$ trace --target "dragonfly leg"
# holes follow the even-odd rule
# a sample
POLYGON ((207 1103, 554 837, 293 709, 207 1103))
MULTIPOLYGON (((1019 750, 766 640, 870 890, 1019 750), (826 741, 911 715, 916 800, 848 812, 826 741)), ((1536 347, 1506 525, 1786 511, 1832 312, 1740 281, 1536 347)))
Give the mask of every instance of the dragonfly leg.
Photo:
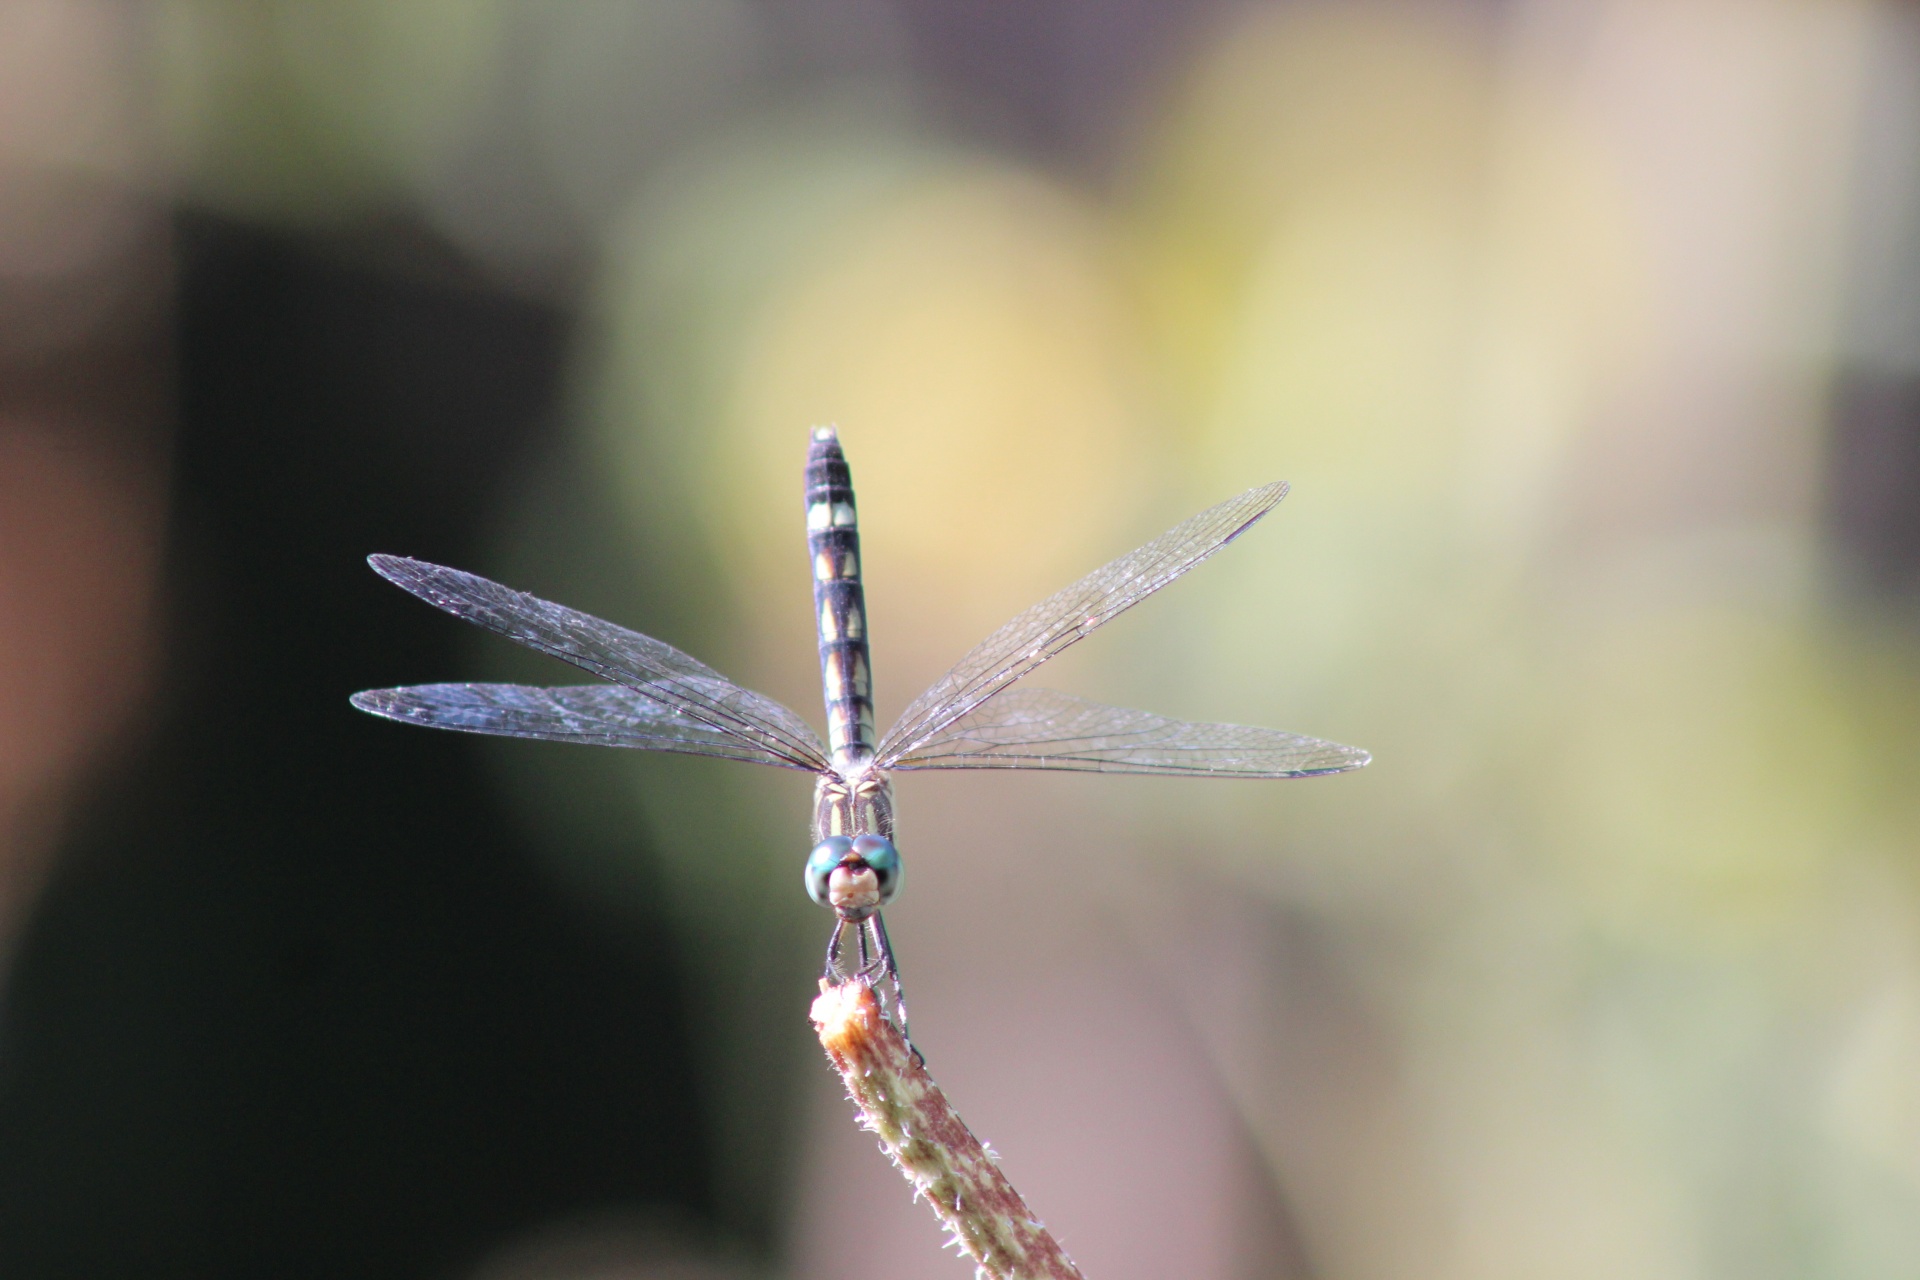
POLYGON ((823 977, 832 984, 861 979, 871 986, 880 1002, 882 1014, 899 1029, 918 1061, 924 1063, 924 1057, 911 1041, 901 981, 883 920, 878 912, 857 921, 837 919, 829 938, 823 977), (849 931, 856 939, 850 949, 847 941, 849 931))
POLYGON ((835 984, 856 979, 872 981, 880 970, 873 953, 874 945, 866 920, 851 920, 841 917, 836 920, 828 941, 823 976, 829 982, 835 984), (849 936, 853 938, 852 949, 855 956, 849 956, 849 936))
POLYGON ((877 912, 864 922, 873 937, 878 961, 875 967, 884 978, 886 987, 882 1000, 883 1010, 891 1006, 889 1016, 896 1024, 918 1063, 924 1066, 924 1057, 911 1039, 903 989, 900 977, 882 916, 877 912))
POLYGON ((923 1061, 917 1047, 913 1047, 909 1032, 903 987, 882 916, 876 912, 869 920, 879 955, 884 965, 885 977, 891 993, 892 1003, 902 1035, 914 1050, 916 1058, 923 1061))
POLYGON ((837 983, 845 980, 849 975, 845 966, 846 936, 851 922, 837 918, 828 940, 823 976, 830 982, 837 983))

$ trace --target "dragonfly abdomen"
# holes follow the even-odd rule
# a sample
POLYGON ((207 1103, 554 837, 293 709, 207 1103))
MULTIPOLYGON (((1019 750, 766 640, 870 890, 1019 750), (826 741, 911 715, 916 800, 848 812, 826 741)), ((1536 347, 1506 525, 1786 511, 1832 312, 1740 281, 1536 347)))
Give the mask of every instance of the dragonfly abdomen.
POLYGON ((831 755, 837 767, 845 768, 872 756, 875 743, 868 644, 855 500, 848 466, 833 427, 816 427, 810 443, 806 473, 806 512, 820 658, 831 755))

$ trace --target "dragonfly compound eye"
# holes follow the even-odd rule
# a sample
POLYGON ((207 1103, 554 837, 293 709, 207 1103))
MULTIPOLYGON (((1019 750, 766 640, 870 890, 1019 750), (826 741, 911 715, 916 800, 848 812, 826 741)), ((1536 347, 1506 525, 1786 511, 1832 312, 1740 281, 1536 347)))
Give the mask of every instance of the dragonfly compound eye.
POLYGON ((807 861, 804 875, 807 892, 816 903, 823 906, 832 905, 830 886, 831 875, 851 853, 853 840, 845 836, 833 836, 822 841, 814 848, 807 861))
POLYGON ((808 860, 805 877, 809 895, 820 904, 832 907, 844 920, 856 921, 865 919, 893 898, 900 884, 900 858, 891 841, 878 836, 864 835, 850 839, 843 836, 830 837, 816 846, 808 860))
POLYGON ((880 906, 889 903, 897 896, 901 885, 902 865, 897 849, 891 841, 882 836, 868 834, 854 837, 851 852, 869 867, 876 877, 880 906))

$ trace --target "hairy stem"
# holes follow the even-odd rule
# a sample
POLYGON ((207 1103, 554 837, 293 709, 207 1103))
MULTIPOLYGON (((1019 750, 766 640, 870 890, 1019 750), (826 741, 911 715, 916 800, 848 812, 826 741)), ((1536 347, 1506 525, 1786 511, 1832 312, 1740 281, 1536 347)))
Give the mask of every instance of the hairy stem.
POLYGON ((976 1261, 981 1274, 994 1280, 1084 1280, 1083 1276, 1000 1171, 993 1157, 960 1119, 898 1030, 882 1016, 878 998, 864 979, 833 984, 825 983, 810 1012, 821 1041, 860 1112, 863 1125, 876 1134, 884 1151, 952 1233, 953 1241, 976 1261))

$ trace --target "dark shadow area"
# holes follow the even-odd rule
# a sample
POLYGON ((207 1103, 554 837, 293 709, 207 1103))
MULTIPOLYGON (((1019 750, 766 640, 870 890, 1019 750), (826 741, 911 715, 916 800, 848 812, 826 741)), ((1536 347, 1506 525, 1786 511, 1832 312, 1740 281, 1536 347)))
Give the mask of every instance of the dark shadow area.
POLYGON ((0 1051, 0 1276, 402 1277, 454 1275, 507 1235, 560 1214, 633 1207, 696 1225, 711 1207, 673 959, 663 944, 623 943, 592 929, 547 883, 469 739, 407 731, 352 711, 346 696, 363 687, 454 677, 465 629, 381 582, 363 563, 373 549, 474 564, 506 483, 549 446, 569 327, 565 316, 439 275, 397 274, 357 256, 194 217, 181 224, 167 671, 154 721, 142 744, 85 802, 14 963, 0 1051))
POLYGON ((1837 545, 1859 581, 1870 593, 1909 607, 1920 602, 1920 379, 1855 372, 1840 377, 1833 400, 1833 436, 1829 458, 1829 517, 1837 545))

